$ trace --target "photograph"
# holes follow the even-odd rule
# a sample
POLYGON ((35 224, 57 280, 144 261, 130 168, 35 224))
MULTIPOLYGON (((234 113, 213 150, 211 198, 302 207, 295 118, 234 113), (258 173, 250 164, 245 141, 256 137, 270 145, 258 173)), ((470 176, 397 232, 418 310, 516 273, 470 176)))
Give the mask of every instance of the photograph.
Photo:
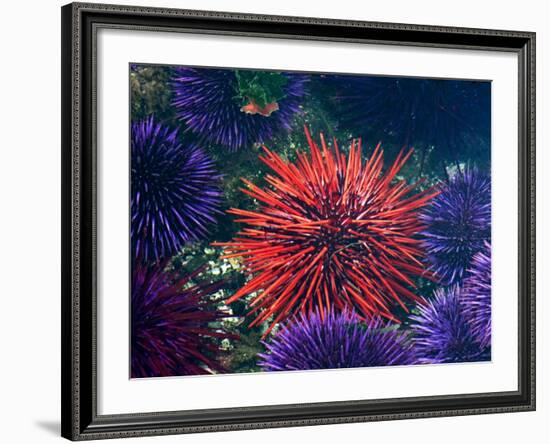
POLYGON ((319 370, 482 362, 491 362, 491 231, 492 227, 491 134, 492 82, 487 80, 417 77, 153 64, 132 62, 128 66, 130 98, 130 215, 130 378, 319 370))

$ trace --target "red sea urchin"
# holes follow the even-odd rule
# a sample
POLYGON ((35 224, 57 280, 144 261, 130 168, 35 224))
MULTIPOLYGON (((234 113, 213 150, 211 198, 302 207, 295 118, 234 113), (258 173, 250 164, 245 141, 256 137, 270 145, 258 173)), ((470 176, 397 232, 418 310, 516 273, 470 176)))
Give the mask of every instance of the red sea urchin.
POLYGON ((382 316, 388 319, 395 319, 390 310, 396 304, 407 310, 403 300, 420 300, 410 289, 415 286, 411 277, 425 274, 421 259, 420 241, 414 237, 423 229, 416 212, 437 193, 429 189, 413 194, 415 186, 394 179, 413 151, 401 152, 387 171, 383 172, 383 151, 378 145, 366 163, 361 159, 361 141, 353 141, 347 156, 339 150, 336 139, 330 149, 321 134, 321 148, 314 142, 306 129, 311 154, 297 153, 297 161, 290 164, 264 146, 265 155, 259 157, 275 173, 266 177, 271 189, 263 189, 243 179, 249 190, 242 190, 262 204, 256 212, 233 208, 228 212, 241 217, 236 221, 248 224, 232 242, 216 244, 226 247, 226 257, 241 257, 252 278, 226 302, 230 303, 252 294, 250 314, 256 315, 250 326, 257 325, 273 317, 270 329, 277 323, 295 314, 330 309, 353 309, 362 317, 382 316))

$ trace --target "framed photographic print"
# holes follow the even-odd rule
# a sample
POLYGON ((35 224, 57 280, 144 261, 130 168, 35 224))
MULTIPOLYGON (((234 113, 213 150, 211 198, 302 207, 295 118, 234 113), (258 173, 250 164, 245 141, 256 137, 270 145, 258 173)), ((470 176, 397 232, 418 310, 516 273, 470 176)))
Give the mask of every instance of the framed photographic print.
POLYGON ((534 33, 73 3, 62 8, 62 436, 76 440, 534 410, 535 406, 535 177, 535 37, 534 33))

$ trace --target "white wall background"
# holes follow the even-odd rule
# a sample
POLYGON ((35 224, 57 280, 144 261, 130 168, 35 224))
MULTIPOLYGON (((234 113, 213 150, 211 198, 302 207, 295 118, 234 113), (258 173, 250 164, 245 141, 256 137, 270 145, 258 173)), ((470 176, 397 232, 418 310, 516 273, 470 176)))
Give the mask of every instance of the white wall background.
MULTIPOLYGON (((0 356, 0 441, 8 443, 38 443, 59 442, 60 380, 60 253, 60 130, 60 7, 64 2, 57 0, 12 1, 2 4, 0 35, 0 356)), ((550 249, 543 227, 549 216, 550 206, 543 203, 550 181, 543 178, 544 168, 550 168, 544 151, 545 109, 550 102, 549 90, 545 86, 543 74, 550 43, 550 33, 546 29, 550 21, 544 2, 535 0, 487 2, 464 0, 459 2, 391 0, 383 2, 360 2, 356 0, 340 0, 333 2, 282 0, 264 2, 249 0, 164 0, 160 1, 116 0, 118 3, 273 14, 317 16, 412 23, 537 31, 537 37, 538 209, 538 326, 538 412, 299 428, 250 431, 125 440, 131 442, 231 443, 252 442, 272 443, 310 441, 315 442, 421 443, 534 442, 546 442, 550 417, 550 385, 545 384, 546 357, 544 350, 550 331, 544 324, 550 305, 544 303, 545 283, 544 251, 550 249)))

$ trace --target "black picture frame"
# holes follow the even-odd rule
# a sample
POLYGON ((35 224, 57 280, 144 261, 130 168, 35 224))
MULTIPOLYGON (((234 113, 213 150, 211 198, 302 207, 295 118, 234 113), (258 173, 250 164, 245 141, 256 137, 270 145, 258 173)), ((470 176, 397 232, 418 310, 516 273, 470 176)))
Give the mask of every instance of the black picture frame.
POLYGON ((62 128, 62 436, 72 440, 110 438, 354 422, 524 411, 535 410, 535 33, 524 32, 294 17, 256 15, 79 3, 73 3, 62 7, 62 128), (97 414, 96 348, 96 153, 95 48, 96 30, 101 27, 154 30, 347 42, 407 45, 442 48, 456 48, 492 51, 508 51, 517 54, 519 70, 519 131, 518 148, 519 170, 519 269, 518 391, 363 401, 354 401, 130 414, 102 416, 97 414))

